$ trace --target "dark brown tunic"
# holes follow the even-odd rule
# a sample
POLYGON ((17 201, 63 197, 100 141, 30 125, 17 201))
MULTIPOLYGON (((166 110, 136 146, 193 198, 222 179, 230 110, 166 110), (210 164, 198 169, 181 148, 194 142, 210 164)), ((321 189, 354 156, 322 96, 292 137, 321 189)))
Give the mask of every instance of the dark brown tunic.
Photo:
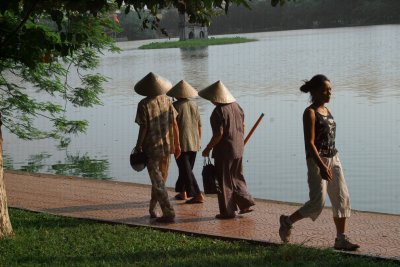
POLYGON ((212 156, 214 159, 218 181, 221 191, 218 195, 218 199, 220 214, 230 216, 235 215, 238 206, 240 211, 256 204, 247 189, 243 174, 242 159, 244 148, 244 114, 242 108, 235 102, 229 104, 219 105, 215 108, 211 116, 210 120, 213 133, 218 132, 222 126, 223 132, 223 136, 220 142, 214 146, 212 156))
POLYGON ((218 144, 214 146, 212 154, 212 158, 227 159, 235 159, 242 158, 244 149, 244 114, 242 108, 235 102, 228 104, 218 105, 214 110, 210 118, 211 125, 213 133, 219 132, 222 127, 223 129, 223 135, 222 140, 218 144))

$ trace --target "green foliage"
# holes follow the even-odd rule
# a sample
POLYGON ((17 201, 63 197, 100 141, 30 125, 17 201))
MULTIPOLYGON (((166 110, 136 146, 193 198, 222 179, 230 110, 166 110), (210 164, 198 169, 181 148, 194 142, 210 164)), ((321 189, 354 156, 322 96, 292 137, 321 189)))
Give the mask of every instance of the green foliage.
POLYGON ((3 125, 11 132, 23 139, 57 138, 66 140, 65 135, 84 131, 88 125, 86 121, 68 119, 65 114, 65 109, 69 103, 76 107, 90 107, 101 103, 98 96, 102 91, 102 83, 107 79, 99 74, 90 72, 98 66, 100 52, 104 50, 118 51, 113 40, 106 32, 119 31, 118 25, 110 17, 108 13, 116 8, 106 1, 100 1, 102 5, 96 5, 97 1, 31 1, 2 1, 0 9, 0 109, 3 125), (39 117, 52 121, 53 125, 52 129, 41 129, 34 124, 39 117), (72 70, 76 71, 81 83, 73 87, 69 82, 68 77, 72 70), (55 100, 46 100, 45 94, 51 96, 55 100))
POLYGON ((388 24, 400 24, 400 15, 400 1, 392 0, 354 0, 350 1, 344 0, 303 0, 287 3, 283 6, 272 7, 264 1, 253 1, 250 6, 250 9, 242 7, 232 7, 227 15, 213 18, 211 25, 209 29, 209 34, 220 34, 280 30, 337 27, 388 24))
POLYGON ((143 227, 130 227, 122 225, 113 225, 97 223, 92 221, 55 216, 10 209, 10 215, 14 225, 15 237, 0 240, 0 265, 7 266, 169 266, 313 266, 398 266, 398 264, 388 261, 375 261, 370 259, 336 253, 331 250, 319 250, 290 245, 274 246, 262 246, 243 241, 231 242, 202 237, 194 237, 190 235, 179 233, 163 232, 143 227))
MULTIPOLYGON (((242 6, 246 8, 250 8, 250 4, 252 0, 187 0, 183 1, 179 0, 155 0, 149 1, 143 0, 114 0, 118 5, 118 7, 123 9, 125 14, 131 13, 130 11, 135 10, 142 24, 140 28, 143 32, 147 29, 154 30, 158 30, 165 35, 170 35, 170 31, 166 31, 161 22, 161 19, 166 12, 162 12, 167 9, 178 10, 179 13, 186 13, 190 23, 198 23, 205 26, 210 26, 213 17, 220 15, 223 13, 228 14, 229 9, 233 6, 242 6)), ((289 1, 297 1, 295 0, 261 0, 265 2, 269 2, 274 6, 279 4, 282 5, 289 1)), ((128 37, 130 39, 136 39, 129 36, 132 36, 132 31, 137 34, 133 28, 127 25, 125 20, 121 26, 129 31, 128 37)), ((147 31, 148 35, 151 32, 147 31)), ((177 23, 175 25, 176 28, 177 23)))
POLYGON ((118 35, 126 36, 128 40, 148 39, 158 37, 158 31, 146 28, 144 28, 142 22, 144 17, 151 21, 151 15, 149 11, 145 11, 141 12, 131 12, 127 14, 121 12, 118 16, 119 23, 122 29, 123 27, 123 32, 118 35))
POLYGON ((245 38, 241 37, 233 37, 231 38, 218 38, 200 39, 196 39, 181 41, 162 42, 160 43, 155 42, 148 44, 140 46, 139 49, 152 49, 173 48, 189 48, 204 47, 214 45, 222 45, 229 44, 242 43, 256 41, 256 39, 245 38))
MULTIPOLYGON (((25 0, 23 1, 1 1, 0 6, 0 112, 5 127, 11 132, 24 139, 60 138, 65 146, 68 140, 67 135, 84 131, 87 125, 86 121, 73 121, 66 117, 65 110, 68 104, 77 107, 89 107, 100 104, 99 95, 102 91, 102 83, 107 79, 98 73, 90 73, 98 66, 99 53, 105 50, 118 51, 110 35, 121 30, 118 23, 112 19, 111 13, 122 8, 126 14, 132 10, 136 11, 137 17, 141 19, 141 29, 157 29, 160 21, 162 9, 175 8, 188 14, 189 21, 209 25, 212 17, 222 10, 226 13, 232 5, 249 7, 249 0, 185 0, 82 0, 78 1, 68 0, 25 0), (50 120, 53 124, 51 129, 41 129, 34 123, 38 117, 50 120), (67 78, 71 72, 75 70, 81 81, 80 85, 72 86, 67 78), (55 97, 50 101, 43 100, 44 95, 55 97)), ((287 0, 272 0, 271 5, 282 4, 287 0)))

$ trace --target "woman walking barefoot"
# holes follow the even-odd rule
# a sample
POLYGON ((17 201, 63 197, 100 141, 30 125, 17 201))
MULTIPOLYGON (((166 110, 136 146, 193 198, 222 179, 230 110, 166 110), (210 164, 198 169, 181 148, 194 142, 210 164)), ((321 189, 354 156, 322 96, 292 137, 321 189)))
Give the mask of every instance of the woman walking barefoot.
POLYGON ((342 168, 335 145, 336 124, 329 110, 325 105, 330 101, 332 90, 330 80, 325 76, 320 74, 314 76, 310 81, 306 81, 304 85, 300 87, 300 91, 306 93, 310 93, 312 104, 305 109, 303 116, 303 123, 306 157, 308 172, 308 179, 310 200, 299 209, 289 216, 281 215, 279 233, 280 237, 283 242, 288 242, 290 237, 291 231, 294 223, 304 218, 308 217, 315 221, 323 209, 325 202, 326 194, 328 194, 332 204, 333 218, 337 234, 334 244, 334 248, 340 250, 353 251, 359 248, 359 245, 351 242, 345 234, 346 226, 346 220, 350 215, 351 210, 350 205, 349 195, 342 168))
POLYGON ((181 200, 186 200, 188 196, 192 197, 184 203, 190 204, 204 203, 204 197, 201 192, 194 174, 193 169, 197 153, 200 149, 201 141, 201 123, 200 114, 197 103, 190 99, 198 96, 198 92, 187 82, 182 80, 169 90, 166 94, 177 99, 173 104, 174 107, 178 113, 177 120, 181 150, 181 155, 176 160, 179 172, 177 183, 176 181, 175 191, 180 193, 174 197, 181 200))

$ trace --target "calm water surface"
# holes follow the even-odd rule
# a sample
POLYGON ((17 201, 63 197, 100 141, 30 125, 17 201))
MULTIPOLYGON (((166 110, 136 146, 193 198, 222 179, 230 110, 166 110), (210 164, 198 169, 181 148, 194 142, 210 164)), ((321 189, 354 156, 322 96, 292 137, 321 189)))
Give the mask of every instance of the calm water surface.
MULTIPOLYGON (((302 113, 308 102, 308 95, 301 94, 298 88, 304 79, 310 79, 314 74, 323 73, 331 79, 333 86, 333 97, 329 106, 337 122, 337 145, 349 187, 353 209, 400 214, 399 196, 400 186, 400 89, 400 25, 308 30, 243 34, 245 36, 257 38, 257 42, 211 47, 193 50, 172 49, 150 50, 135 49, 144 41, 119 44, 124 50, 119 54, 107 54, 102 57, 99 71, 110 78, 102 98, 105 105, 90 109, 70 109, 68 115, 72 118, 84 118, 91 122, 86 135, 75 136, 66 152, 57 150, 54 142, 46 140, 30 142, 23 142, 5 132, 4 148, 7 168, 85 176, 149 184, 147 172, 133 172, 128 163, 128 156, 136 141, 138 129, 134 122, 137 104, 142 98, 133 92, 133 85, 151 70, 176 83, 183 78, 199 90, 220 79, 231 91, 245 111, 245 122, 249 130, 261 113, 265 113, 264 119, 246 146, 244 165, 245 176, 250 192, 257 198, 269 199, 302 203, 308 199, 308 192, 302 128, 302 113)), ((203 99, 196 99, 201 111, 203 124, 203 148, 211 137, 209 118, 214 106, 203 99)), ((174 186, 177 176, 177 166, 172 162, 167 186, 174 186)), ((194 171, 201 185, 202 158, 199 153, 194 171)))

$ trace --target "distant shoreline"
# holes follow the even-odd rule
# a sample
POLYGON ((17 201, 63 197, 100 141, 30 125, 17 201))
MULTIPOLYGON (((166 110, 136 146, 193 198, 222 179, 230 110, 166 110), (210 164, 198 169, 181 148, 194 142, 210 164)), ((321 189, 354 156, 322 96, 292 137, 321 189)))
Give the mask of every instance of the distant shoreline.
MULTIPOLYGON (((390 24, 382 24, 360 25, 350 25, 342 26, 320 27, 289 28, 283 29, 278 28, 260 29, 252 31, 244 31, 221 33, 209 33, 210 38, 219 38, 219 36, 237 36, 246 34, 250 34, 268 32, 283 32, 290 31, 311 30, 334 29, 338 28, 342 28, 365 27, 373 27, 388 26, 392 25, 397 27, 399 24, 388 23, 390 24)), ((152 38, 137 39, 129 40, 122 39, 120 40, 116 40, 117 43, 132 42, 136 42, 140 41, 144 42, 146 41, 148 42, 154 40, 168 40, 168 37, 164 36, 158 36, 160 37, 152 38)), ((169 40, 177 40, 180 38, 177 36, 171 36, 169 40)))

